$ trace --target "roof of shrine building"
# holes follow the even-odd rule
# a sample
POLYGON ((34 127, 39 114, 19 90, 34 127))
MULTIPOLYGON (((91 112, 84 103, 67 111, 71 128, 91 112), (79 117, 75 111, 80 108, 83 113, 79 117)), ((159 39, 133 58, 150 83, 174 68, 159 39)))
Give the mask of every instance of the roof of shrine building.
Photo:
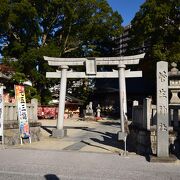
MULTIPOLYGON (((142 77, 143 78, 127 78, 126 81, 126 87, 127 93, 136 94, 152 94, 154 92, 155 88, 155 83, 151 82, 148 80, 142 77)), ((119 83, 118 79, 97 79, 96 82, 96 87, 97 91, 102 92, 107 92, 112 93, 119 92, 119 83)))
MULTIPOLYGON (((66 96, 66 104, 67 104, 82 105, 84 101, 72 96, 68 94, 66 96)), ((51 104, 58 104, 59 103, 59 99, 58 101, 57 98, 58 96, 59 98, 59 93, 54 93, 53 96, 54 97, 57 99, 52 100, 50 103, 51 104)))

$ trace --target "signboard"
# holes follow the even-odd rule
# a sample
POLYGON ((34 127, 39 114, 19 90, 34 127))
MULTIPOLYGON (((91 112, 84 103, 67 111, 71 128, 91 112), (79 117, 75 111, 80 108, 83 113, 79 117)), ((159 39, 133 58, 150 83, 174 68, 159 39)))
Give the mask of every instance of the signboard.
POLYGON ((30 138, 30 131, 28 121, 27 109, 26 105, 25 92, 24 86, 20 85, 15 85, 15 94, 17 106, 18 116, 19 123, 20 135, 22 141, 22 138, 30 138))
POLYGON ((89 75, 96 75, 97 71, 97 67, 95 58, 90 58, 92 59, 87 59, 85 65, 86 63, 86 74, 89 75))
POLYGON ((0 136, 2 136, 2 144, 3 142, 3 119, 4 121, 3 114, 3 109, 4 105, 2 104, 4 104, 3 97, 3 86, 0 86, 0 136))

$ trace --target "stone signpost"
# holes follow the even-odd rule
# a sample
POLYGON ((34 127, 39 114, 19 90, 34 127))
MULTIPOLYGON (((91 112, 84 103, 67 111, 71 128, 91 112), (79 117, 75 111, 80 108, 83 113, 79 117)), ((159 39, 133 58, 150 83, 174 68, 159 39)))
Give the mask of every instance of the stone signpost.
POLYGON ((120 102, 120 108, 121 128, 121 132, 124 133, 124 121, 127 111, 126 87, 126 83, 125 78, 142 77, 142 71, 135 71, 125 70, 127 64, 128 65, 132 65, 139 64, 139 59, 143 58, 145 54, 140 54, 138 55, 131 56, 115 57, 104 57, 82 58, 62 58, 48 57, 44 57, 45 60, 47 60, 49 65, 52 66, 56 66, 60 67, 61 71, 51 72, 47 72, 46 75, 47 78, 61 78, 60 98, 59 103, 59 111, 57 125, 57 129, 53 130, 53 134, 51 134, 55 137, 62 137, 66 134, 64 131, 63 127, 64 115, 65 101, 66 83, 66 79, 69 78, 119 78, 119 82, 120 102), (97 66, 101 66, 99 65, 103 65, 108 66, 106 65, 115 66, 115 64, 118 68, 118 71, 112 70, 112 72, 97 72, 97 66), (68 71, 67 70, 69 66, 84 66, 84 64, 86 68, 86 72, 73 72, 72 70, 68 71))
POLYGON ((163 61, 161 61, 157 63, 157 156, 160 157, 169 157, 169 134, 168 130, 169 126, 169 116, 168 109, 169 111, 168 102, 168 63, 163 61))

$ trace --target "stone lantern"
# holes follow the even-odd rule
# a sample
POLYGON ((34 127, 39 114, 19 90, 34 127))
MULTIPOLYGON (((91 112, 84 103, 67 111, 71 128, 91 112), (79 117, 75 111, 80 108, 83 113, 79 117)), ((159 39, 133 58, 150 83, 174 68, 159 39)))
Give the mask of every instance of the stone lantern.
POLYGON ((170 105, 170 109, 173 109, 173 115, 174 127, 178 127, 179 125, 179 114, 178 112, 180 108, 180 99, 178 95, 178 94, 180 91, 180 72, 177 68, 177 64, 173 62, 172 65, 171 63, 172 68, 168 74, 169 78, 169 89, 172 95, 172 98, 171 96, 169 107, 170 105))
POLYGON ((177 64, 173 62, 172 64, 171 64, 173 68, 171 70, 169 73, 169 87, 170 91, 172 94, 172 96, 170 100, 170 104, 180 104, 180 97, 179 99, 178 94, 180 91, 180 71, 176 68, 177 66, 177 64))
POLYGON ((97 110, 97 118, 98 118, 102 117, 100 116, 101 108, 99 104, 98 105, 96 108, 97 110))

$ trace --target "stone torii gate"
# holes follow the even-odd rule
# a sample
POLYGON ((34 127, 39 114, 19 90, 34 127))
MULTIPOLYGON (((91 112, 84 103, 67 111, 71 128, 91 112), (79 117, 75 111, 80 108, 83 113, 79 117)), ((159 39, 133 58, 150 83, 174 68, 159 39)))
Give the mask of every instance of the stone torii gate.
POLYGON ((142 71, 135 71, 125 70, 127 64, 128 65, 132 65, 139 64, 139 60, 144 57, 145 54, 141 54, 132 56, 112 57, 102 57, 80 58, 64 58, 48 57, 44 56, 44 60, 48 61, 49 66, 58 66, 60 70, 58 70, 55 72, 46 72, 46 77, 49 78, 60 78, 60 84, 59 105, 57 125, 57 129, 53 129, 52 136, 55 137, 61 137, 65 136, 67 132, 63 129, 64 119, 65 102, 66 90, 67 78, 119 78, 119 83, 120 105, 120 111, 121 127, 121 131, 123 134, 125 130, 124 125, 124 121, 126 116, 127 110, 126 84, 125 78, 142 77, 142 71), (101 66, 100 65, 112 66, 117 65, 118 69, 119 70, 113 70, 110 72, 97 72, 97 66, 101 66), (84 64, 86 68, 86 72, 77 72, 71 71, 73 70, 68 71, 69 66, 84 66, 84 64))

